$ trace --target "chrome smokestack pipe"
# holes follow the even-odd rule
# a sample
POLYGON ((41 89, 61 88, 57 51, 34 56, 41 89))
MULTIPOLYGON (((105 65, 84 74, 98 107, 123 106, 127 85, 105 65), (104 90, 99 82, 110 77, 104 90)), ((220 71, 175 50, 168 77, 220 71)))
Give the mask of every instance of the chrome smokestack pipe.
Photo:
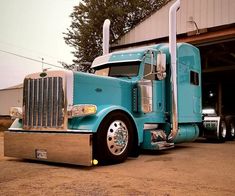
POLYGON ((109 48, 110 32, 110 21, 111 20, 107 19, 104 21, 103 28, 103 55, 108 54, 109 52, 109 48))
POLYGON ((177 11, 180 7, 180 0, 178 0, 170 7, 169 14, 169 49, 171 60, 171 81, 172 101, 172 129, 170 134, 168 138, 168 140, 173 141, 175 138, 178 132, 178 101, 177 96, 178 98, 177 87, 177 56, 176 52, 177 48, 176 41, 176 27, 177 29, 176 20, 176 15, 177 11))

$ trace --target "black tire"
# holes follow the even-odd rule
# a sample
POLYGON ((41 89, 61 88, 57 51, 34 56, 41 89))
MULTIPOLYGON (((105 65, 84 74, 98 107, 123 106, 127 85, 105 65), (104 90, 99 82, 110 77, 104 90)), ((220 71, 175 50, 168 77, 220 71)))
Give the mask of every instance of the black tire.
POLYGON ((227 137, 227 131, 226 124, 224 120, 221 120, 220 123, 219 127, 219 131, 218 142, 225 142, 225 141, 227 137))
POLYGON ((235 125, 234 120, 233 122, 230 118, 229 121, 228 119, 226 124, 227 128, 227 140, 233 140, 235 136, 235 125))
POLYGON ((117 111, 118 112, 114 112, 110 113, 107 117, 106 116, 100 125, 97 132, 95 140, 94 151, 94 157, 103 165, 109 164, 112 163, 119 163, 124 161, 127 159, 130 149, 132 149, 133 141, 133 132, 134 128, 132 123, 128 117, 124 113, 117 111))

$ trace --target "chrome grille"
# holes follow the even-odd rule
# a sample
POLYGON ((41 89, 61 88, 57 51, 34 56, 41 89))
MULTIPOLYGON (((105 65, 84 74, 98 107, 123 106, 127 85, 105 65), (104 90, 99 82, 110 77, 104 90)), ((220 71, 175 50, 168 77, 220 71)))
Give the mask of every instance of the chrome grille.
POLYGON ((64 120, 63 109, 64 111, 64 100, 63 81, 61 77, 48 77, 46 78, 39 78, 35 79, 27 78, 24 81, 23 104, 24 111, 23 120, 23 129, 31 129, 54 128, 63 128, 64 120))

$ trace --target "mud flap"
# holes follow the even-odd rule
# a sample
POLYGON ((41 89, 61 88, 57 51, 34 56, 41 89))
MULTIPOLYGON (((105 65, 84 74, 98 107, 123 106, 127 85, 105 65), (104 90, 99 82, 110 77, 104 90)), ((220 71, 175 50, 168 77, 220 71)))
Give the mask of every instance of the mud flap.
POLYGON ((219 128, 220 120, 221 120, 219 116, 215 116, 211 117, 204 117, 203 122, 203 137, 207 138, 208 139, 218 139, 219 137, 219 128))

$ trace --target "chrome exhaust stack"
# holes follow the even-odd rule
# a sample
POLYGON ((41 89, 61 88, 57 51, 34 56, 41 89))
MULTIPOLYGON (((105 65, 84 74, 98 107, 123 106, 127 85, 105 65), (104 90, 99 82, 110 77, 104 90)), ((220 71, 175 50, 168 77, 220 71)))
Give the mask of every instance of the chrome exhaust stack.
POLYGON ((178 0, 170 7, 169 14, 169 50, 171 58, 171 80, 172 104, 172 129, 170 135, 168 136, 168 140, 172 142, 175 138, 178 132, 178 100, 177 95, 178 97, 177 86, 177 61, 177 56, 176 52, 177 48, 176 41, 176 27, 177 29, 176 22, 176 15, 177 11, 180 7, 180 0, 178 0))
POLYGON ((103 55, 105 55, 109 53, 109 48, 110 32, 110 21, 111 20, 107 19, 104 21, 103 28, 103 47, 102 45, 103 49, 103 55))

